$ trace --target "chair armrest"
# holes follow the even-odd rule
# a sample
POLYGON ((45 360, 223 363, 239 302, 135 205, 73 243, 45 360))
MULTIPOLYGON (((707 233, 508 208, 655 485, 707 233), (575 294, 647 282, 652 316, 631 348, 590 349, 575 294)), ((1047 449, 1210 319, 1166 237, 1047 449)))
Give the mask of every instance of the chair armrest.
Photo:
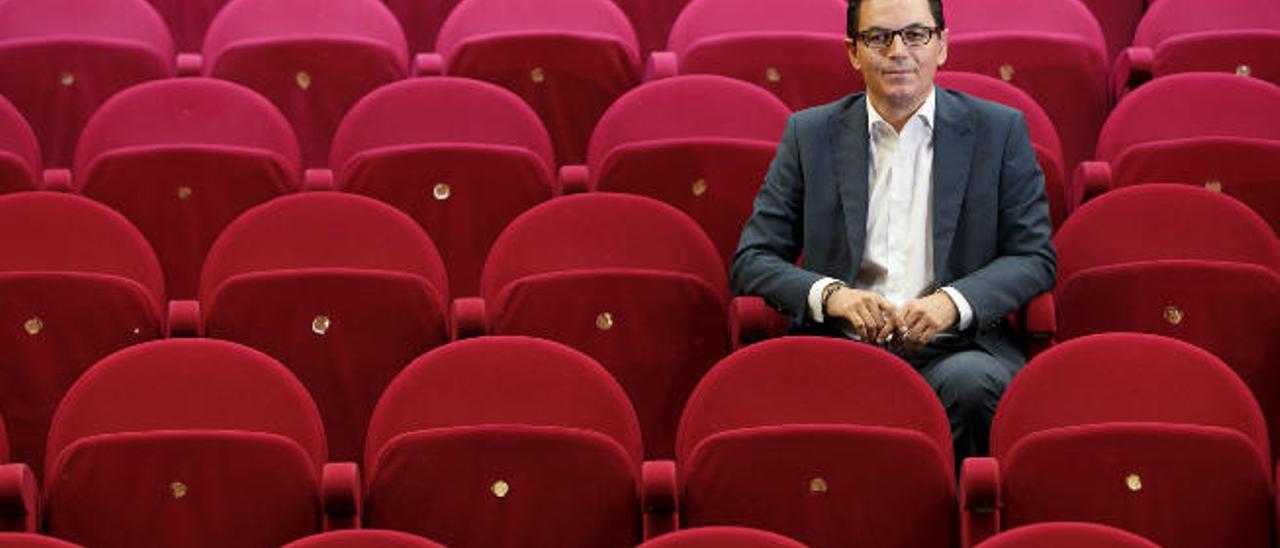
POLYGON ((359 528, 361 519, 361 502, 360 475, 357 465, 353 462, 342 462, 338 463, 326 463, 322 469, 321 488, 322 504, 324 515, 323 527, 325 531, 359 528))
POLYGON ((24 532, 35 533, 39 525, 40 504, 38 487, 32 471, 26 464, 17 463, 0 464, 0 532, 24 532))
POLYGON ((311 168, 304 171, 303 191, 328 191, 335 190, 335 184, 333 172, 326 168, 311 168))
POLYGON ((789 319, 767 305, 761 297, 753 296, 734 297, 730 304, 729 318, 730 334, 732 346, 735 350, 756 342, 786 335, 789 327, 789 319))
POLYGON ((644 70, 643 81, 654 81, 666 78, 675 77, 678 73, 678 58, 674 52, 666 51, 657 51, 651 53, 644 70))
POLYGON ((675 462, 671 460, 659 460, 655 461, 645 461, 642 465, 642 481, 643 485, 642 498, 644 539, 648 540, 666 533, 674 531, 678 525, 678 489, 675 462))
POLYGON ((451 312, 453 329, 452 340, 459 340, 486 335, 487 329, 485 303, 484 299, 479 297, 465 297, 454 299, 451 312))
POLYGON ((962 462, 959 486, 961 548, 968 548, 977 544, 999 532, 1001 507, 999 469, 996 459, 989 457, 969 457, 962 462))
POLYGON ((1069 192, 1072 201, 1070 209, 1072 212, 1085 202, 1104 193, 1112 188, 1112 175, 1109 162, 1100 161, 1083 161, 1078 164, 1072 182, 1072 187, 1069 192))
POLYGON ((419 77, 442 76, 445 72, 445 64, 443 56, 438 53, 431 52, 419 53, 413 58, 412 76, 419 77))
POLYGON ((59 192, 70 192, 72 183, 72 174, 69 169, 59 168, 50 168, 43 171, 40 183, 40 190, 59 192))
POLYGON ((1038 295, 1029 301, 1025 309, 1024 326, 1024 332, 1026 336, 1027 355, 1029 359, 1052 346, 1056 332, 1056 314, 1055 303, 1052 293, 1047 292, 1038 295))
POLYGON ((182 77, 191 77, 200 76, 203 68, 203 61, 201 53, 179 53, 176 57, 176 64, 177 76, 182 77))
POLYGON ((169 302, 166 334, 167 338, 184 338, 199 337, 201 333, 200 304, 195 300, 174 300, 169 302))
POLYGON ((561 194, 565 195, 583 193, 590 191, 590 175, 589 168, 585 165, 574 164, 561 166, 558 172, 558 181, 561 194))
POLYGON ((1113 107, 1129 92, 1153 78, 1154 52, 1150 47, 1128 47, 1121 51, 1117 56, 1112 66, 1109 85, 1113 107))

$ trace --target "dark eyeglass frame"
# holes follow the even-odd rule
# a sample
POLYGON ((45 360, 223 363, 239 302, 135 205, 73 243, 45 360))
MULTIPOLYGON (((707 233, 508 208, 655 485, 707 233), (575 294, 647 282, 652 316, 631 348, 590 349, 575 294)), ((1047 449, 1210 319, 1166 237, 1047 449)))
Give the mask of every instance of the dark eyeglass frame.
POLYGON ((945 28, 939 27, 931 27, 920 25, 912 25, 895 30, 870 29, 855 33, 858 40, 866 47, 878 50, 888 49, 892 44, 895 38, 900 38, 904 46, 911 47, 921 47, 929 44, 935 35, 940 35, 945 28), (908 39, 907 33, 913 31, 924 31, 924 39, 917 44, 908 39), (870 39, 874 35, 887 38, 883 44, 873 44, 870 39))

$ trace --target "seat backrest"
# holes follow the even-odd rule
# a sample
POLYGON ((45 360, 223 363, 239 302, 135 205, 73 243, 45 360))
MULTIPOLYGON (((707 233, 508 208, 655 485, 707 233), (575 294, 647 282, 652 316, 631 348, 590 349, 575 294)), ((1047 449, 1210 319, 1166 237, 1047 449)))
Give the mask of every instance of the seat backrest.
POLYGON ((1016 376, 1004 394, 992 424, 991 455, 1002 459, 1021 439, 1044 430, 1105 423, 1163 423, 1214 426, 1237 431, 1251 441, 1263 463, 1269 460, 1267 429, 1261 411, 1249 389, 1231 369, 1217 357, 1188 343, 1154 335, 1131 333, 1107 333, 1072 339, 1038 355, 1016 376))
POLYGON ((1050 152, 1060 166, 1062 159, 1062 148, 1057 130, 1046 112, 1035 99, 1018 87, 993 77, 976 73, 953 71, 943 71, 936 74, 935 83, 939 86, 970 94, 979 98, 1003 104, 1022 112, 1026 121, 1032 143, 1050 152))
POLYGON ((457 427, 512 424, 572 428, 598 432, 615 440, 629 455, 638 472, 643 452, 636 416, 621 386, 595 360, 580 352, 552 341, 518 336, 492 336, 461 341, 437 348, 415 360, 387 387, 374 412, 367 439, 365 461, 370 468, 370 479, 376 472, 377 454, 396 436, 416 431, 457 427))
POLYGON ((687 4, 673 24, 667 42, 667 49, 681 56, 700 40, 722 35, 745 33, 796 33, 844 35, 846 3, 839 0, 752 0, 747 2, 731 0, 692 0, 687 4))
POLYGON ((1105 48, 1105 40, 1097 20, 1084 4, 1076 0, 1058 0, 1037 2, 1029 4, 1016 0, 969 0, 961 2, 951 2, 944 6, 947 25, 953 35, 979 33, 1040 33, 1078 36, 1089 43, 1105 48))
POLYGON ((0 96, 0 193, 36 189, 43 169, 39 144, 31 128, 18 110, 7 100, 0 96))
POLYGON ((0 547, 11 548, 79 548, 80 545, 74 544, 49 536, 32 533, 25 533, 8 532, 4 533, 0 533, 0 547))
MULTIPOLYGON (((1125 96, 1108 117, 1099 135, 1096 158, 1113 162, 1132 147, 1145 143, 1199 138, 1220 137, 1280 141, 1280 128, 1275 124, 1259 124, 1258 119, 1272 119, 1280 115, 1280 88, 1268 82, 1226 74, 1208 73, 1185 73, 1161 77, 1141 86, 1125 96), (1176 109, 1177 116, 1169 116, 1170 109, 1176 109)), ((1227 12, 1215 7, 1212 12, 1227 12)))
POLYGON ((232 47, 257 40, 282 39, 310 39, 327 36, 378 44, 396 59, 401 66, 408 67, 408 50, 403 31, 394 15, 379 0, 337 0, 317 3, 306 0, 232 0, 225 5, 210 24, 203 47, 203 61, 206 67, 215 66, 219 56, 232 47))
POLYGON ((1164 41, 1175 36, 1205 31, 1224 30, 1266 29, 1274 30, 1280 28, 1280 5, 1268 0, 1230 0, 1207 4, 1193 0, 1161 0, 1151 4, 1137 26, 1133 40, 1135 46, 1155 47, 1164 41))
POLYGON ((154 50, 160 56, 173 62, 174 50, 171 38, 164 21, 146 0, 10 0, 0 5, 0 43, 12 40, 71 39, 97 40, 107 43, 135 43, 154 50))
POLYGON ((640 62, 635 33, 622 10, 610 0, 461 0, 442 24, 436 43, 436 50, 448 60, 464 42, 477 37, 517 33, 561 32, 568 33, 586 33, 616 38, 623 46, 633 66, 638 70, 640 62))
POLYGON ((804 545, 787 537, 764 530, 734 526, 709 526, 687 529, 663 535, 642 544, 640 548, 713 548, 725 546, 732 546, 744 548, 800 548, 804 545))
POLYGON ((359 530, 350 530, 332 531, 299 539, 286 545, 281 548, 443 548, 443 545, 419 536, 397 531, 372 529, 361 529, 359 530))
POLYGON ((846 340, 801 336, 790 336, 751 345, 724 358, 706 374, 690 397, 684 409, 676 442, 676 461, 685 462, 699 443, 716 434, 737 429, 798 424, 873 426, 917 431, 936 443, 948 463, 952 463, 952 446, 950 428, 941 405, 930 388, 908 364, 883 350, 846 340))
POLYGON ((1131 186, 1110 191, 1079 207, 1055 235, 1054 243, 1059 255, 1058 272, 1059 280, 1068 280, 1074 274, 1090 267, 1120 263, 1172 259, 1199 259, 1249 263, 1280 271, 1280 243, 1268 224, 1247 206, 1228 196, 1193 186, 1161 184, 1131 186))
POLYGON ((633 269, 684 273, 698 278, 719 293, 724 302, 728 303, 727 277, 714 246, 698 226, 684 214, 669 205, 641 196, 605 193, 593 193, 559 198, 539 205, 516 218, 495 242, 486 261, 481 282, 481 295, 491 302, 496 302, 499 292, 510 283, 525 277, 551 272, 586 269, 633 269))
POLYGON ((1015 528, 995 536, 979 544, 977 548, 1069 548, 1083 546, 1099 548, 1157 548, 1156 544, 1138 535, 1118 528, 1100 524, 1081 522, 1044 522, 1015 528))

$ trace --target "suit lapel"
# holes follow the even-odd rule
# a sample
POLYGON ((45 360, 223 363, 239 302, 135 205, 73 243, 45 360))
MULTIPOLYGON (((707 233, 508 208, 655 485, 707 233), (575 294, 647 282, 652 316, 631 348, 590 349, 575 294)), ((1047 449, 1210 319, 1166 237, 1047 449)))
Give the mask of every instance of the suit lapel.
POLYGON ((947 259, 956 230, 970 173, 971 162, 975 141, 972 116, 968 108, 949 92, 941 88, 937 88, 934 136, 933 192, 933 253, 934 277, 939 285, 950 282, 955 274, 949 271, 947 259))
POLYGON ((868 189, 868 152, 869 142, 867 128, 866 100, 865 95, 849 103, 847 107, 829 120, 828 125, 830 143, 833 150, 833 171, 844 217, 847 240, 850 254, 849 277, 855 278, 860 267, 864 250, 869 198, 868 189))

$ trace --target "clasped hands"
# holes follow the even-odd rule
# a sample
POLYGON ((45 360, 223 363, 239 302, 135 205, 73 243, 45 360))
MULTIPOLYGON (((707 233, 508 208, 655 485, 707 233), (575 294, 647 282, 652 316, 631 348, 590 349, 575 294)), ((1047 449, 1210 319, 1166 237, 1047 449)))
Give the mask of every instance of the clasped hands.
POLYGON ((935 334, 956 324, 960 315, 956 305, 946 293, 938 291, 905 303, 900 309, 893 306, 881 294, 849 287, 841 287, 833 293, 826 303, 825 314, 830 317, 844 318, 852 324, 854 331, 862 341, 873 342, 882 346, 891 340, 891 335, 901 342, 907 354, 915 354, 925 347, 935 334))

